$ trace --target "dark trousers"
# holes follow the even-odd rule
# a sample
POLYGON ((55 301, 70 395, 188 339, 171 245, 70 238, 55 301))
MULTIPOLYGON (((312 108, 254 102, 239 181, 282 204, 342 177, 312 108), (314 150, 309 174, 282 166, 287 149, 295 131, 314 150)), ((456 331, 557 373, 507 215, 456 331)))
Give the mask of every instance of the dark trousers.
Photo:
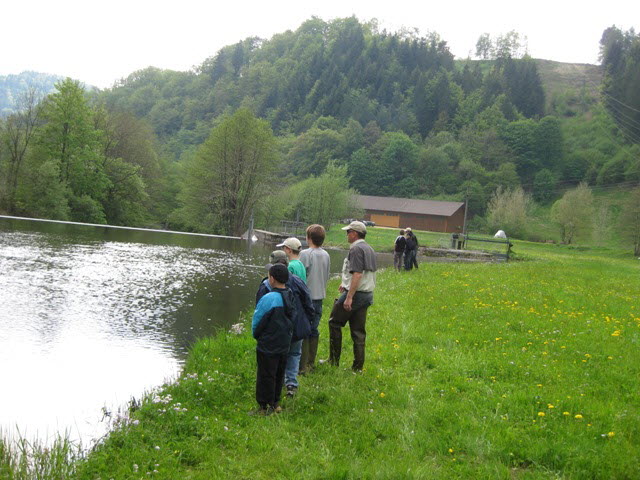
POLYGON ((314 368, 319 339, 319 330, 318 330, 322 315, 323 300, 319 299, 320 300, 312 300, 315 312, 313 318, 310 335, 303 340, 299 372, 302 373, 306 373, 314 368))
POLYGON ((415 265, 415 268, 418 268, 418 265, 416 257, 417 257, 417 251, 416 249, 408 251, 405 251, 405 261, 404 259, 405 266, 405 270, 411 270, 415 265))
POLYGON ((276 355, 270 355, 256 350, 257 366, 256 395, 256 399, 259 405, 263 408, 271 407, 274 408, 278 405, 281 397, 281 392, 284 382, 284 376, 287 358, 287 353, 276 355))
POLYGON ((330 348, 329 363, 338 367, 341 354, 342 344, 342 329, 348 322, 353 343, 354 360, 351 368, 356 371, 362 370, 365 361, 366 321, 368 306, 361 307, 356 310, 349 311, 345 310, 342 301, 335 301, 329 320, 330 336, 330 348))
POLYGON ((402 270, 404 265, 404 258, 403 260, 404 255, 404 251, 400 252, 395 251, 394 254, 394 267, 398 270, 402 270))

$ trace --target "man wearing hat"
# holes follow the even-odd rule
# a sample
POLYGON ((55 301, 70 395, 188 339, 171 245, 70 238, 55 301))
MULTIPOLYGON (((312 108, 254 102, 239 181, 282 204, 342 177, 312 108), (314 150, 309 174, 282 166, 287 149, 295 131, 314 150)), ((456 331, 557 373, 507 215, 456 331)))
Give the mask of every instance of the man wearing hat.
POLYGON ((288 268, 289 272, 294 274, 301 278, 306 284, 306 269, 299 259, 300 253, 302 246, 301 241, 295 237, 291 237, 286 239, 283 243, 276 245, 276 247, 282 247, 288 258, 288 268))
POLYGON ((375 252, 364 240, 367 232, 366 227, 362 222, 354 221, 344 228, 350 247, 349 252, 343 263, 342 280, 339 289, 341 295, 335 302, 329 319, 330 337, 330 350, 329 363, 335 366, 339 365, 342 343, 342 327, 349 323, 351 335, 353 341, 354 359, 352 366, 353 371, 361 371, 365 362, 366 318, 368 307, 373 304, 373 292, 375 288, 377 266, 375 252))

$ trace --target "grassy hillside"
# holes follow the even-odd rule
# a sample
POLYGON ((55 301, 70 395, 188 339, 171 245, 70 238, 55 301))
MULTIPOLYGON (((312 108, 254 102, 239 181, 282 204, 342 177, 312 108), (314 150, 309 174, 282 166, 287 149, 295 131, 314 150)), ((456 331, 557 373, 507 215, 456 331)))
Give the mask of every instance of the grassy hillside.
MULTIPOLYGON (((637 347, 639 319, 637 261, 619 259, 607 253, 517 242, 516 247, 535 261, 495 265, 432 264, 412 273, 381 272, 369 318, 366 372, 358 376, 350 372, 350 344, 346 333, 343 364, 339 369, 323 366, 302 379, 298 397, 285 403, 282 415, 256 419, 246 415, 253 406, 255 341, 247 334, 226 333, 200 342, 193 351, 180 380, 146 399, 145 403, 79 466, 79 478, 136 478, 140 476, 165 479, 260 478, 633 478, 639 476, 640 412, 635 386, 640 363, 637 347)), ((327 313, 322 322, 321 355, 327 355, 327 313)))
POLYGON ((4 76, 0 76, 0 117, 13 113, 20 108, 20 102, 21 98, 30 88, 34 88, 43 96, 53 92, 55 83, 64 79, 60 76, 36 72, 26 71, 19 74, 13 74, 4 76))
POLYGON ((566 63, 540 59, 536 59, 538 69, 543 85, 546 97, 547 107, 547 112, 554 96, 564 92, 570 91, 581 92, 584 88, 588 94, 597 99, 599 95, 599 88, 602 77, 601 67, 597 65, 584 64, 566 63))

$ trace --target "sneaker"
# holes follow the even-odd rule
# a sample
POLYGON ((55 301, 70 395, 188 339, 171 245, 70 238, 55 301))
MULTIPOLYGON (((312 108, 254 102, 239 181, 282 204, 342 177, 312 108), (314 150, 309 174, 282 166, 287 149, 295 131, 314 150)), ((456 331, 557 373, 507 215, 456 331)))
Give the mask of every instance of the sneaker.
POLYGON ((282 413, 283 409, 280 405, 278 405, 274 408, 273 412, 276 414, 278 414, 282 413))
POLYGON ((292 385, 287 385, 286 390, 287 388, 286 396, 292 398, 290 397, 294 397, 296 393, 298 388, 296 386, 292 385))

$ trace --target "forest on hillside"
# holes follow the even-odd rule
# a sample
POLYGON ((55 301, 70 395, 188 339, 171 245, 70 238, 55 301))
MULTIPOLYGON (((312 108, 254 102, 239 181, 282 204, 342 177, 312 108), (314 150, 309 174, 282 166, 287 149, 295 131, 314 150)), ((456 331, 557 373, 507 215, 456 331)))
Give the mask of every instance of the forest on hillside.
POLYGON ((7 116, 20 110, 23 94, 31 88, 33 88, 45 94, 55 91, 55 84, 60 81, 64 80, 64 77, 36 72, 26 71, 19 74, 0 76, 0 117, 7 116))
POLYGON ((150 68, 135 72, 106 91, 88 91, 70 78, 58 83, 56 92, 40 98, 34 89, 22 99, 23 109, 1 121, 0 210, 12 214, 123 225, 160 226, 193 231, 240 234, 252 214, 258 226, 273 226, 283 219, 328 223, 352 213, 351 193, 453 200, 468 200, 476 229, 491 229, 499 196, 521 190, 528 204, 553 205, 571 188, 637 184, 640 179, 640 100, 638 93, 640 38, 634 33, 607 28, 600 42, 603 72, 602 85, 587 83, 545 90, 537 62, 526 54, 515 31, 495 38, 483 34, 478 40, 475 59, 455 61, 444 40, 434 33, 422 36, 414 31, 389 32, 379 29, 375 21, 363 23, 354 17, 327 21, 312 17, 296 30, 278 34, 269 39, 249 38, 223 48, 192 71, 178 72, 150 68))

